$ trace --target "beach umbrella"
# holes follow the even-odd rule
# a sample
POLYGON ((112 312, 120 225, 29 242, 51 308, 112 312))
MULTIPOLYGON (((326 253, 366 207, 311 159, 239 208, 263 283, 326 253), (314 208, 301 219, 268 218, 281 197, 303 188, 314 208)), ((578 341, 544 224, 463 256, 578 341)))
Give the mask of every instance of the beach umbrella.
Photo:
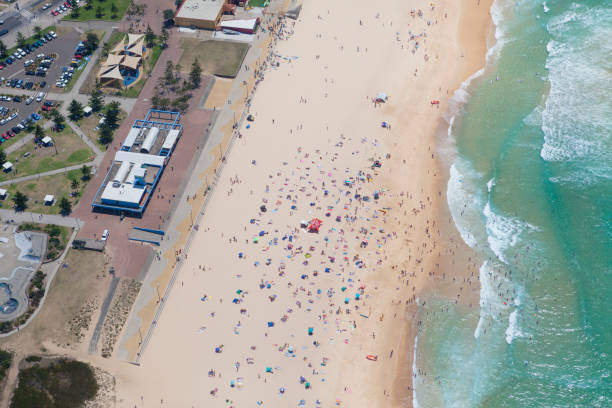
POLYGON ((306 382, 305 384, 305 388, 308 389, 310 389, 311 385, 310 382, 306 382))
POLYGON ((270 367, 266 367, 265 372, 268 373, 272 373, 272 368, 270 367))
POLYGON ((355 294, 355 299, 358 300, 360 299, 360 294, 358 293, 355 294))
POLYGON ((344 303, 347 304, 349 303, 349 298, 347 298, 349 297, 345 298, 344 303))
POLYGON ((308 330, 308 335, 311 336, 313 335, 314 329, 313 327, 309 327, 308 330))
POLYGON ((270 321, 267 323, 268 327, 274 327, 274 322, 270 321))
POLYGON ((260 207, 260 211, 262 212, 266 212, 267 210, 266 206, 265 205, 261 205, 260 207))
POLYGON ((259 234, 259 236, 264 236, 265 235, 265 231, 260 231, 259 234))

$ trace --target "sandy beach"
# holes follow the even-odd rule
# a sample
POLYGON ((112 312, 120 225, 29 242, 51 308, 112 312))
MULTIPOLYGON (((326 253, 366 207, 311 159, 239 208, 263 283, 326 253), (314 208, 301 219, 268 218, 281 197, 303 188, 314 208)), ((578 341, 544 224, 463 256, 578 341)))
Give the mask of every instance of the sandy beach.
POLYGON ((461 242, 448 215, 445 196, 447 171, 438 156, 437 140, 449 98, 466 78, 483 66, 490 23, 490 1, 438 2, 393 0, 386 2, 311 0, 305 3, 298 21, 284 20, 284 28, 250 107, 253 121, 244 123, 195 236, 180 273, 139 367, 115 360, 102 363, 115 377, 119 407, 374 406, 411 406, 413 339, 418 329, 417 302, 425 291, 441 291, 467 304, 478 304, 477 264, 461 242), (386 102, 375 103, 376 95, 387 94, 386 102), (313 220, 322 221, 317 233, 313 220))

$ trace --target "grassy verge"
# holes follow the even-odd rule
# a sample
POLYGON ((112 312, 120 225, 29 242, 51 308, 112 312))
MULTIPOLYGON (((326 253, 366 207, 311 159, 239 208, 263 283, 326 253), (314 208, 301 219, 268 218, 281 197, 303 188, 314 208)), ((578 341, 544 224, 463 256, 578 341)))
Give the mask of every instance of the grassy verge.
POLYGON ((60 209, 58 203, 62 197, 68 198, 71 203, 73 208, 77 205, 89 181, 81 179, 81 169, 59 174, 53 175, 4 186, 9 195, 8 199, 0 202, 0 208, 5 208, 9 209, 13 208, 13 202, 10 198, 18 191, 26 195, 29 199, 27 205, 26 211, 44 214, 60 214, 60 209), (56 203, 51 206, 44 205, 44 197, 48 194, 54 195, 56 199, 56 203), (77 189, 72 189, 72 183, 74 179, 80 183, 77 189))
POLYGON ((250 0, 247 5, 247 6, 254 7, 264 7, 268 5, 269 4, 269 0, 250 0))
POLYGON ((30 367, 21 369, 19 373, 18 385, 13 395, 10 406, 11 408, 54 407, 75 408, 84 406, 85 401, 94 398, 98 390, 98 386, 92 369, 87 363, 63 359, 59 359, 45 364, 35 363, 30 367))
MULTIPOLYGON (((55 31, 55 26, 50 26, 41 30, 40 34, 41 36, 51 31, 55 31)), ((26 44, 30 44, 34 42, 40 38, 39 36, 32 36, 26 38, 26 44)), ((7 56, 9 56, 21 46, 17 45, 7 50, 7 56)))
POLYGON ((37 174, 59 169, 70 166, 88 162, 92 160, 93 153, 90 149, 68 125, 60 132, 46 132, 53 140, 55 146, 38 148, 34 143, 29 143, 13 152, 8 155, 7 160, 13 163, 15 169, 9 173, 4 173, 0 174, 0 181, 9 180, 13 178, 37 174), (30 153, 28 157, 24 157, 25 153, 30 153))
POLYGON ((64 17, 64 20, 69 21, 86 21, 93 20, 116 21, 120 21, 127 10, 131 1, 132 0, 92 0, 92 6, 88 11, 84 5, 79 8, 79 15, 73 18, 70 12, 64 17), (113 3, 117 10, 114 15, 111 10, 113 3), (101 14, 97 14, 99 10, 101 14))

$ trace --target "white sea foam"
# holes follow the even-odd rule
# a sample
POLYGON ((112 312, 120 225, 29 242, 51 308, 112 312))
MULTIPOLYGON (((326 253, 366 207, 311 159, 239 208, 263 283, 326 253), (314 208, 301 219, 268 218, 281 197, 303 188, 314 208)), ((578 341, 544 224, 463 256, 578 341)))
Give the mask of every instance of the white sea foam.
POLYGON ((487 183, 487 187, 488 193, 490 193, 492 189, 495 185, 495 179, 493 176, 487 183))
POLYGON ((550 9, 547 5, 546 2, 543 2, 542 4, 544 12, 547 13, 551 10, 550 9))
POLYGON ((501 215, 497 213, 491 208, 490 201, 488 201, 485 206, 483 211, 486 221, 487 240, 490 248, 500 261, 508 265, 508 262, 505 256, 505 251, 515 246, 519 241, 521 234, 524 232, 536 231, 538 228, 528 223, 513 217, 501 215))
POLYGON ((464 242, 472 248, 476 248, 479 242, 474 235, 478 223, 480 222, 478 213, 481 203, 480 195, 477 190, 477 183, 480 178, 474 171, 470 172, 468 163, 458 157, 450 169, 450 175, 447 187, 447 200, 449 208, 455 224, 464 242))
MULTIPOLYGON (((418 339, 418 335, 415 337, 413 353, 412 377, 412 378, 416 378, 417 368, 416 361, 417 355, 418 339)), ((416 381, 413 381, 413 408, 420 408, 418 401, 416 390, 416 381)))
POLYGON ((511 344, 514 339, 518 337, 522 337, 523 335, 519 328, 518 319, 518 309, 515 309, 509 316, 509 324, 505 332, 505 337, 507 344, 511 344))
POLYGON ((565 161, 579 159, 586 159, 603 164, 608 162, 610 135, 612 127, 612 100, 608 97, 612 92, 612 87, 608 77, 611 64, 612 44, 609 39, 612 35, 612 9, 604 7, 590 7, 576 4, 570 10, 550 20, 546 27, 552 38, 547 45, 548 57, 546 62, 550 91, 542 113, 542 130, 545 138, 539 155, 546 161, 565 161))

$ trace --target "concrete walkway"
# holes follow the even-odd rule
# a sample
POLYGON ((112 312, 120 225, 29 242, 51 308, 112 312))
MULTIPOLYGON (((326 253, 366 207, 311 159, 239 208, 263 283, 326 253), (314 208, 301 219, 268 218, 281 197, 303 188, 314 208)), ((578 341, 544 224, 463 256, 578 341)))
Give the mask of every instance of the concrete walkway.
POLYGON ((17 212, 13 210, 5 209, 0 209, 0 218, 6 222, 10 220, 14 223, 18 224, 21 223, 37 223, 50 224, 80 229, 85 223, 77 218, 52 214, 43 214, 27 212, 17 212))
POLYGON ((99 156, 93 161, 86 163, 70 166, 63 168, 45 172, 26 176, 22 177, 17 177, 6 181, 0 182, 0 186, 2 186, 19 183, 25 181, 37 179, 41 177, 49 176, 68 172, 74 170, 81 169, 83 165, 92 166, 97 166, 101 160, 101 156, 99 156))

